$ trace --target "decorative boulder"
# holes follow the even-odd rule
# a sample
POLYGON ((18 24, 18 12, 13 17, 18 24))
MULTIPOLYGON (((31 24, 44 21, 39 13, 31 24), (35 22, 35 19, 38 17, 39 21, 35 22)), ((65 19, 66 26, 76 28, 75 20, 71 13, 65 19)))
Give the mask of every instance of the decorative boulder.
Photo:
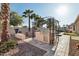
POLYGON ((21 33, 17 33, 16 35, 15 33, 15 38, 22 40, 26 39, 25 35, 21 33))

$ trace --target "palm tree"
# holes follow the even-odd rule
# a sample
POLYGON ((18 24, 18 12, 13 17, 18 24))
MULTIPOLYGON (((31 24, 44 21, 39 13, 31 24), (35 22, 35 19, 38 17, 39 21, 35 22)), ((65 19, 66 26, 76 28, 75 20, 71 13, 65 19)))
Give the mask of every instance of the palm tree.
POLYGON ((49 34, 50 44, 53 44, 54 39, 54 35, 52 35, 52 31, 53 33, 55 32, 51 30, 54 30, 54 17, 53 19, 51 18, 46 18, 48 19, 44 19, 46 20, 45 24, 47 24, 47 28, 49 29, 49 34), (53 21, 52 22, 52 20, 53 20, 53 21))
POLYGON ((35 14, 31 15, 34 16, 34 23, 33 24, 36 29, 40 28, 44 23, 45 20, 40 16, 35 14))
POLYGON ((30 20, 33 13, 33 10, 28 9, 23 12, 23 17, 27 18, 28 16, 28 18, 29 23, 28 21, 29 26, 29 32, 30 30, 30 20))
POLYGON ((58 26, 60 25, 56 25, 59 23, 58 20, 57 20, 54 18, 48 18, 46 21, 47 27, 49 30, 50 42, 50 44, 53 44, 54 42, 54 38, 55 30, 58 30, 58 26))
POLYGON ((1 19, 1 11, 0 13, 0 21, 1 19))
POLYGON ((50 43, 51 45, 52 38, 52 34, 51 31, 53 22, 52 24, 51 19, 52 18, 47 18, 46 21, 47 27, 49 30, 49 35, 50 43))
POLYGON ((1 41, 7 41, 9 39, 8 34, 8 30, 9 22, 10 12, 9 3, 2 3, 1 6, 1 14, 2 26, 2 32, 1 37, 1 41))
POLYGON ((1 11, 0 13, 0 32, 1 30, 1 11))

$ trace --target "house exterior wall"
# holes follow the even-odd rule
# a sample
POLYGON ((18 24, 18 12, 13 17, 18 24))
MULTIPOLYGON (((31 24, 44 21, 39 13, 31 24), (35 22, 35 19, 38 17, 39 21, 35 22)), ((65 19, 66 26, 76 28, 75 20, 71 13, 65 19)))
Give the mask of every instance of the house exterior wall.
MULTIPOLYGON (((0 4, 0 13, 1 11, 1 2, 0 4)), ((1 19, 1 12, 0 14, 0 21, 1 19)))
POLYGON ((75 24, 75 31, 78 35, 79 33, 79 19, 75 24))
POLYGON ((70 32, 75 32, 75 24, 74 23, 72 24, 67 27, 67 31, 70 32))
POLYGON ((75 31, 78 35, 79 33, 79 15, 78 15, 76 20, 74 24, 75 24, 75 31))

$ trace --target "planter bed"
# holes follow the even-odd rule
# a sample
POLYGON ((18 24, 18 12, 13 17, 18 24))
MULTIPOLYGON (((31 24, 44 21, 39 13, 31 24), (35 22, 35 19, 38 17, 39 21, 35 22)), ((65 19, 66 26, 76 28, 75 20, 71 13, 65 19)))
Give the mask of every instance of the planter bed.
POLYGON ((13 49, 11 49, 11 50, 5 53, 1 54, 1 56, 10 56, 17 53, 18 51, 19 53, 19 49, 17 48, 13 49))
POLYGON ((69 55, 70 56, 79 56, 79 49, 77 49, 77 44, 79 44, 79 40, 75 40, 71 39, 70 42, 69 55))

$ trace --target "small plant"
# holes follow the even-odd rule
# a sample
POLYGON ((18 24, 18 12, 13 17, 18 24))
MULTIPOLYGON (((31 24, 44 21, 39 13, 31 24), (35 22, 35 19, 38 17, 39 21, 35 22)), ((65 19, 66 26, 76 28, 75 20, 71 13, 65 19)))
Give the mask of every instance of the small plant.
POLYGON ((15 48, 17 44, 18 43, 14 40, 9 40, 5 42, 0 42, 0 54, 3 53, 7 52, 11 49, 15 48))
POLYGON ((72 33, 66 33, 65 31, 64 35, 69 35, 74 36, 78 36, 78 34, 74 32, 72 33))

